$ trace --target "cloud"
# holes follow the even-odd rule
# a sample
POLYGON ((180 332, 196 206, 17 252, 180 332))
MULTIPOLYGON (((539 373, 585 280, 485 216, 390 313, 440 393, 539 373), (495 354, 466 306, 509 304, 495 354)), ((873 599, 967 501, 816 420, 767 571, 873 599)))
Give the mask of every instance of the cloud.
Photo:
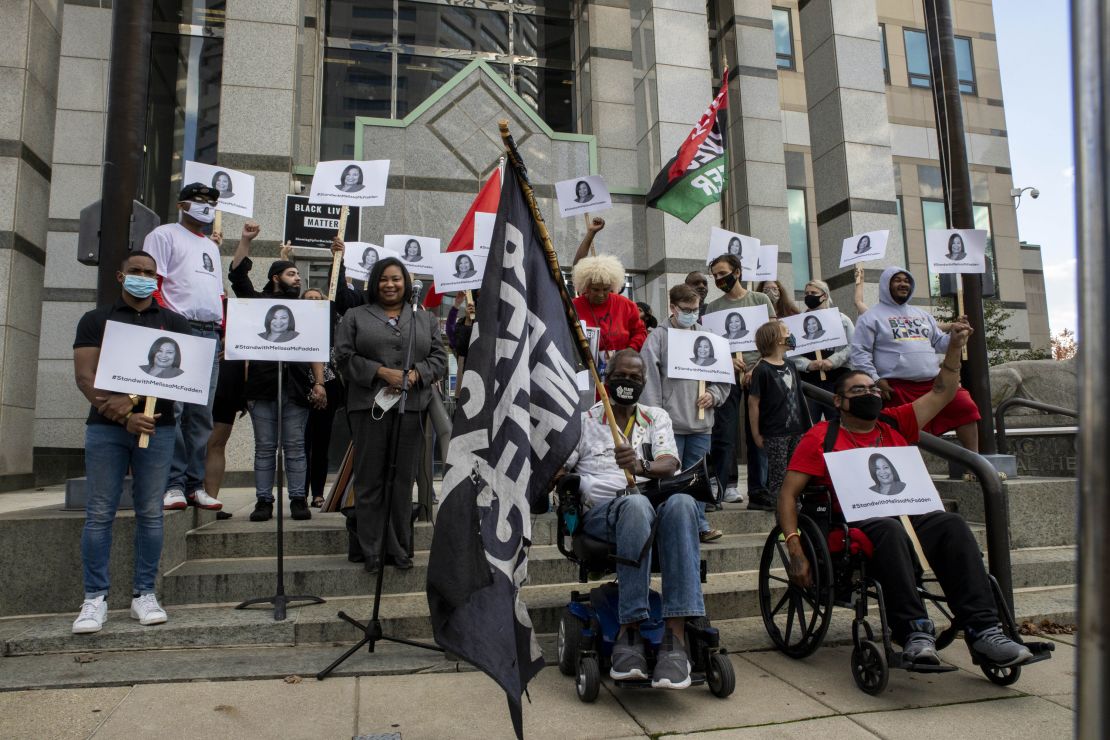
POLYGON ((1059 263, 1044 265, 1043 270, 1044 278, 1046 282, 1067 280, 1072 282, 1076 279, 1077 259, 1073 258, 1059 263))
POLYGON ((1075 177, 1075 166, 1069 166, 1061 170, 1059 174, 1066 182, 1070 184, 1074 183, 1075 177))

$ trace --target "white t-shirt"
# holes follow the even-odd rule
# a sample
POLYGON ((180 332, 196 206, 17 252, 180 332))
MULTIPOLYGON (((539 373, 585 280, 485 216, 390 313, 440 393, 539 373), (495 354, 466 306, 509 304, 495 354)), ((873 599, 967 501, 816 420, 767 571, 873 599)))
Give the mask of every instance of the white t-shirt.
POLYGON ((151 231, 145 239, 143 249, 154 257, 159 275, 163 278, 160 290, 167 307, 190 320, 204 322, 220 322, 223 317, 221 297, 224 293, 222 270, 218 248, 211 239, 193 233, 178 222, 161 226, 151 231))

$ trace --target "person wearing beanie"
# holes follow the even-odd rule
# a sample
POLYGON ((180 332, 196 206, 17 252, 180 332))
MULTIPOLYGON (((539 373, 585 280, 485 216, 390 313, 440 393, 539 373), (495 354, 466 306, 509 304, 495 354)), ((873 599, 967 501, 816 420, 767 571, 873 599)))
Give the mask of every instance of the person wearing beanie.
MULTIPOLYGON (((840 318, 846 340, 845 345, 823 350, 819 361, 815 351, 791 358, 801 380, 819 387, 832 393, 839 378, 850 369, 850 356, 854 325, 850 318, 840 311, 840 318), (825 380, 821 379, 822 370, 825 374, 825 380)), ((804 300, 807 313, 831 308, 835 308, 828 284, 821 280, 814 279, 806 283, 804 290, 804 300)), ((807 398, 811 419, 815 423, 823 418, 830 419, 839 418, 836 409, 807 398)))

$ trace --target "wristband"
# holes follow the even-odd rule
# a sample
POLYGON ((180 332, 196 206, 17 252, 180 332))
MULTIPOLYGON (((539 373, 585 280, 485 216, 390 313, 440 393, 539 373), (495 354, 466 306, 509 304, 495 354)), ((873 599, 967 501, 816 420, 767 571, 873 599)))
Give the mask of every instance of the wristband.
POLYGON ((321 381, 315 381, 313 385, 316 386, 325 386, 325 383, 321 381))
POLYGON ((788 544, 791 538, 796 537, 800 538, 800 534, 798 531, 794 531, 785 537, 784 544, 788 544))

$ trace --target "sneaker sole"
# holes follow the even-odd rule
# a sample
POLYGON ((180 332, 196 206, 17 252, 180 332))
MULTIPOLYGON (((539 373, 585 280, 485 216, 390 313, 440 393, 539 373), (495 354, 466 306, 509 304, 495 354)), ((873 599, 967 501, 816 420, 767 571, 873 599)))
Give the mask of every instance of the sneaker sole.
POLYGON ((650 677, 645 672, 639 669, 634 669, 627 672, 620 672, 610 669, 610 678, 614 680, 628 680, 632 679, 639 680, 646 680, 650 677))
POLYGON ((72 634, 93 634, 98 632, 102 630, 104 624, 108 620, 105 618, 104 622, 94 628, 78 628, 76 627, 72 628, 72 634))
POLYGON ((692 680, 688 675, 684 682, 675 683, 668 679, 652 680, 651 684, 653 688, 662 689, 681 690, 690 687, 692 683, 692 680))
POLYGON ((161 624, 167 622, 168 618, 164 613, 161 617, 148 618, 144 619, 139 617, 133 610, 131 613, 131 618, 137 620, 143 626, 149 626, 161 624))
POLYGON ((196 507, 201 509, 208 510, 213 510, 217 511, 222 510, 224 504, 220 503, 208 505, 195 504, 196 507))
POLYGON ((183 510, 188 508, 188 504, 184 502, 176 503, 164 505, 164 510, 183 510))

